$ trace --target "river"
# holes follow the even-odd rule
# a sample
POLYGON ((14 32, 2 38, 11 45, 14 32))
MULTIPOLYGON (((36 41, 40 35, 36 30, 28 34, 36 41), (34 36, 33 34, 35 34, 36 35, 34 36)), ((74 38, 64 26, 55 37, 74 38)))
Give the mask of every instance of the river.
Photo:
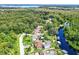
POLYGON ((60 43, 60 47, 62 50, 63 52, 63 50, 67 52, 68 55, 77 55, 77 53, 74 49, 70 47, 66 40, 65 36, 64 35, 64 29, 63 28, 59 28, 58 30, 58 34, 57 34, 59 38, 58 41, 60 41, 61 45, 60 43))

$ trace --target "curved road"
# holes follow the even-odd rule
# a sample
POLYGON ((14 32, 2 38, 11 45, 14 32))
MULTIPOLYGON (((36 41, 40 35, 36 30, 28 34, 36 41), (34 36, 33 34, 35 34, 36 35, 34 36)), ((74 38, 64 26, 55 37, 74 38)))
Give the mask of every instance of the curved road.
POLYGON ((24 55, 24 48, 28 48, 29 46, 28 45, 24 46, 23 43, 23 37, 27 35, 27 36, 31 36, 31 34, 28 34, 25 33, 21 34, 21 35, 19 39, 20 49, 20 55, 24 55))

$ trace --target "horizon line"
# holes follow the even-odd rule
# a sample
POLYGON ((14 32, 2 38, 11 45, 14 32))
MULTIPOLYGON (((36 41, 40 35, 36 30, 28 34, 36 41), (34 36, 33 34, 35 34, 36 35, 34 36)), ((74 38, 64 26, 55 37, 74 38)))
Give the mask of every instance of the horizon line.
MULTIPOLYGON (((20 4, 23 5, 79 5, 79 4, 20 4)), ((19 5, 18 3, 17 5, 19 5)), ((0 3, 0 5, 1 5, 1 4, 0 3)), ((7 4, 6 3, 6 5, 7 5, 7 4)))

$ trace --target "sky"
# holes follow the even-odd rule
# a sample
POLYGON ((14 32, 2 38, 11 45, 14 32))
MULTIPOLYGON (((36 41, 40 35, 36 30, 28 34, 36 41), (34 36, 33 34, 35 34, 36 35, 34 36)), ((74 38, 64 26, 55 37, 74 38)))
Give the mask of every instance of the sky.
POLYGON ((0 0, 0 4, 79 4, 79 0, 0 0))

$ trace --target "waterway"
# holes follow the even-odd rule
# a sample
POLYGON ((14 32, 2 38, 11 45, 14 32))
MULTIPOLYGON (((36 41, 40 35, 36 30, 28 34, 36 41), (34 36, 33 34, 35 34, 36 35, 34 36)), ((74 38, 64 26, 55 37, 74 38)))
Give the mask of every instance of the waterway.
POLYGON ((62 51, 65 51, 67 53, 65 54, 72 55, 77 55, 77 53, 74 49, 70 47, 66 40, 65 36, 64 35, 64 29, 63 28, 59 28, 58 30, 58 34, 57 34, 59 38, 58 41, 60 41, 61 45, 60 43, 60 49, 61 47, 62 51))

